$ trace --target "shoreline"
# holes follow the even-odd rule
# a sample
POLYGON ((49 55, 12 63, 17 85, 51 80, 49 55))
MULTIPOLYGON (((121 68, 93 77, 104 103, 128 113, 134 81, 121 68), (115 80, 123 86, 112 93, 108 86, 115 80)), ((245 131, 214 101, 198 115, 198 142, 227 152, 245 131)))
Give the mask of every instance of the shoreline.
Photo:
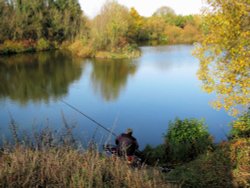
POLYGON ((169 43, 158 41, 155 44, 155 40, 150 41, 146 41, 142 43, 136 44, 136 47, 132 47, 131 49, 127 49, 131 46, 129 45, 125 47, 126 49, 121 49, 117 51, 113 51, 101 50, 94 51, 92 48, 87 45, 83 45, 78 41, 67 45, 63 44, 60 46, 55 42, 50 42, 43 40, 44 44, 41 46, 37 45, 33 40, 32 44, 26 45, 24 41, 7 41, 7 43, 0 44, 0 57, 6 57, 19 54, 23 54, 36 53, 46 51, 63 50, 67 50, 71 52, 73 54, 79 57, 83 58, 106 59, 126 59, 137 58, 141 56, 141 52, 140 47, 147 46, 156 46, 179 45, 191 45, 194 43, 177 42, 179 43, 169 43))

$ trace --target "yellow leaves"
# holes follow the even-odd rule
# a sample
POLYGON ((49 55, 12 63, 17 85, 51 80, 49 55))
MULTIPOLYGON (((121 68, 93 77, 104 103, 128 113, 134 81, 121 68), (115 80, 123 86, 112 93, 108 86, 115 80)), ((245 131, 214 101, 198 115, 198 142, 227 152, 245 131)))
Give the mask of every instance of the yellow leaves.
POLYGON ((225 90, 226 92, 226 87, 223 85, 218 85, 216 88, 217 92, 219 92, 221 94, 225 94, 226 93, 225 90))
POLYGON ((235 129, 239 129, 237 130, 243 131, 247 130, 247 127, 245 122, 241 121, 235 121, 233 125, 234 130, 235 129))
POLYGON ((220 110, 222 107, 222 103, 219 101, 214 101, 211 103, 214 108, 218 110, 220 110))
POLYGON ((239 114, 239 110, 235 108, 233 108, 231 112, 231 115, 235 117, 239 114))
POLYGON ((230 111, 233 116, 240 112, 236 109, 241 106, 246 107, 250 102, 250 90, 249 92, 250 84, 250 39, 249 16, 249 10, 246 5, 250 6, 249 0, 230 0, 230 2, 223 0, 209 0, 208 2, 212 8, 207 11, 204 19, 207 30, 203 37, 202 43, 196 46, 194 54, 200 61, 200 68, 197 73, 198 77, 203 83, 203 89, 210 94, 214 90, 220 98, 215 102, 213 102, 213 106, 218 109, 223 108, 228 111, 230 111))
POLYGON ((245 144, 245 141, 243 140, 237 139, 239 140, 237 140, 230 146, 234 148, 239 147, 243 144, 245 144))
POLYGON ((214 89, 212 86, 204 85, 202 88, 205 92, 210 93, 215 90, 214 89))
POLYGON ((246 90, 247 92, 248 89, 247 88, 249 88, 250 87, 249 83, 245 82, 241 82, 243 83, 240 83, 241 88, 246 88, 246 90))

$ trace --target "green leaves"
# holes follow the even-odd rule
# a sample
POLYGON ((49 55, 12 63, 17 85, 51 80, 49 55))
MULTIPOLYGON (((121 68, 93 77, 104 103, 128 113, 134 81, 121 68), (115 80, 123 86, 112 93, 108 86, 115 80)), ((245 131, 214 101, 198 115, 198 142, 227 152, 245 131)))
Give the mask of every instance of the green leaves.
POLYGON ((0 16, 1 20, 0 25, 0 41, 13 40, 34 40, 36 41, 43 38, 47 40, 54 41, 62 42, 66 40, 72 40, 80 33, 80 29, 84 23, 84 19, 82 16, 82 12, 79 4, 77 0, 49 0, 51 1, 43 0, 24 0, 20 1, 16 0, 10 1, 4 0, 0 0, 0 16))
POLYGON ((248 112, 247 112, 238 118, 238 119, 231 123, 232 127, 232 129, 230 133, 230 136, 233 138, 249 138, 250 136, 250 109, 248 109, 248 112))
POLYGON ((167 154, 170 160, 175 161, 187 161, 192 159, 196 157, 200 154, 207 150, 211 145, 212 147, 212 139, 208 132, 206 127, 204 124, 204 120, 191 119, 187 119, 181 120, 177 118, 174 122, 169 121, 169 125, 167 133, 165 136, 165 143, 167 150, 167 154))

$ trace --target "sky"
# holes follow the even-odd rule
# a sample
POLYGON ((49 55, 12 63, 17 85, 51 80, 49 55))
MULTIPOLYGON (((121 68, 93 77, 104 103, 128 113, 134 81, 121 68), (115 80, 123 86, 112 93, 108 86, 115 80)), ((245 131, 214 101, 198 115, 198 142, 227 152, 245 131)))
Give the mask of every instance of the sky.
MULTIPOLYGON (((129 8, 133 7, 138 11, 140 15, 145 16, 150 16, 159 8, 163 6, 167 6, 172 8, 175 12, 177 14, 185 15, 192 14, 198 14, 204 4, 204 0, 117 0, 119 4, 125 5, 125 6, 129 8)), ((79 1, 84 12, 88 17, 92 18, 98 14, 99 13, 102 6, 106 1, 107 0, 79 0, 79 1)))

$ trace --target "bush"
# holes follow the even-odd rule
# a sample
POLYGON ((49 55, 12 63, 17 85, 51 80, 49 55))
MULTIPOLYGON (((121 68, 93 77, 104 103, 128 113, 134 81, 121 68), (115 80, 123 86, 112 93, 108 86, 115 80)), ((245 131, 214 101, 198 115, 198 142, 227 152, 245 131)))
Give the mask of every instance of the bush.
POLYGON ((206 127, 203 120, 191 119, 187 119, 181 120, 177 118, 174 122, 170 121, 168 131, 166 135, 165 134, 166 156, 168 160, 168 161, 183 162, 191 160, 197 157, 198 155, 203 153, 209 149, 212 145, 212 138, 209 134, 206 127))
POLYGON ((238 119, 231 123, 232 127, 230 134, 230 138, 245 138, 250 137, 250 111, 248 108, 248 111, 244 114, 238 118, 238 119))
POLYGON ((149 145, 146 145, 145 149, 142 151, 143 155, 143 159, 144 159, 146 164, 151 165, 162 165, 166 162, 165 159, 165 146, 162 144, 155 147, 155 148, 149 145))
POLYGON ((167 38, 167 42, 171 44, 178 43, 182 43, 182 41, 181 41, 183 37, 183 29, 180 28, 176 26, 175 26, 170 25, 166 26, 164 34, 167 38))
POLYGON ((86 41, 81 40, 77 40, 75 41, 67 47, 66 48, 70 50, 70 51, 78 56, 83 58, 92 57, 93 52, 93 48, 89 45, 84 42, 86 41))
POLYGON ((43 39, 39 39, 37 42, 37 48, 36 46, 37 51, 42 51, 51 49, 50 48, 50 43, 46 40, 42 38, 43 39))
POLYGON ((232 141, 224 142, 220 143, 213 152, 209 152, 205 154, 200 156, 195 160, 183 165, 176 168, 166 175, 166 179, 170 181, 177 181, 182 182, 182 187, 188 188, 189 187, 215 187, 219 188, 230 187, 250 187, 250 159, 249 155, 250 151, 250 139, 240 138, 232 141))

